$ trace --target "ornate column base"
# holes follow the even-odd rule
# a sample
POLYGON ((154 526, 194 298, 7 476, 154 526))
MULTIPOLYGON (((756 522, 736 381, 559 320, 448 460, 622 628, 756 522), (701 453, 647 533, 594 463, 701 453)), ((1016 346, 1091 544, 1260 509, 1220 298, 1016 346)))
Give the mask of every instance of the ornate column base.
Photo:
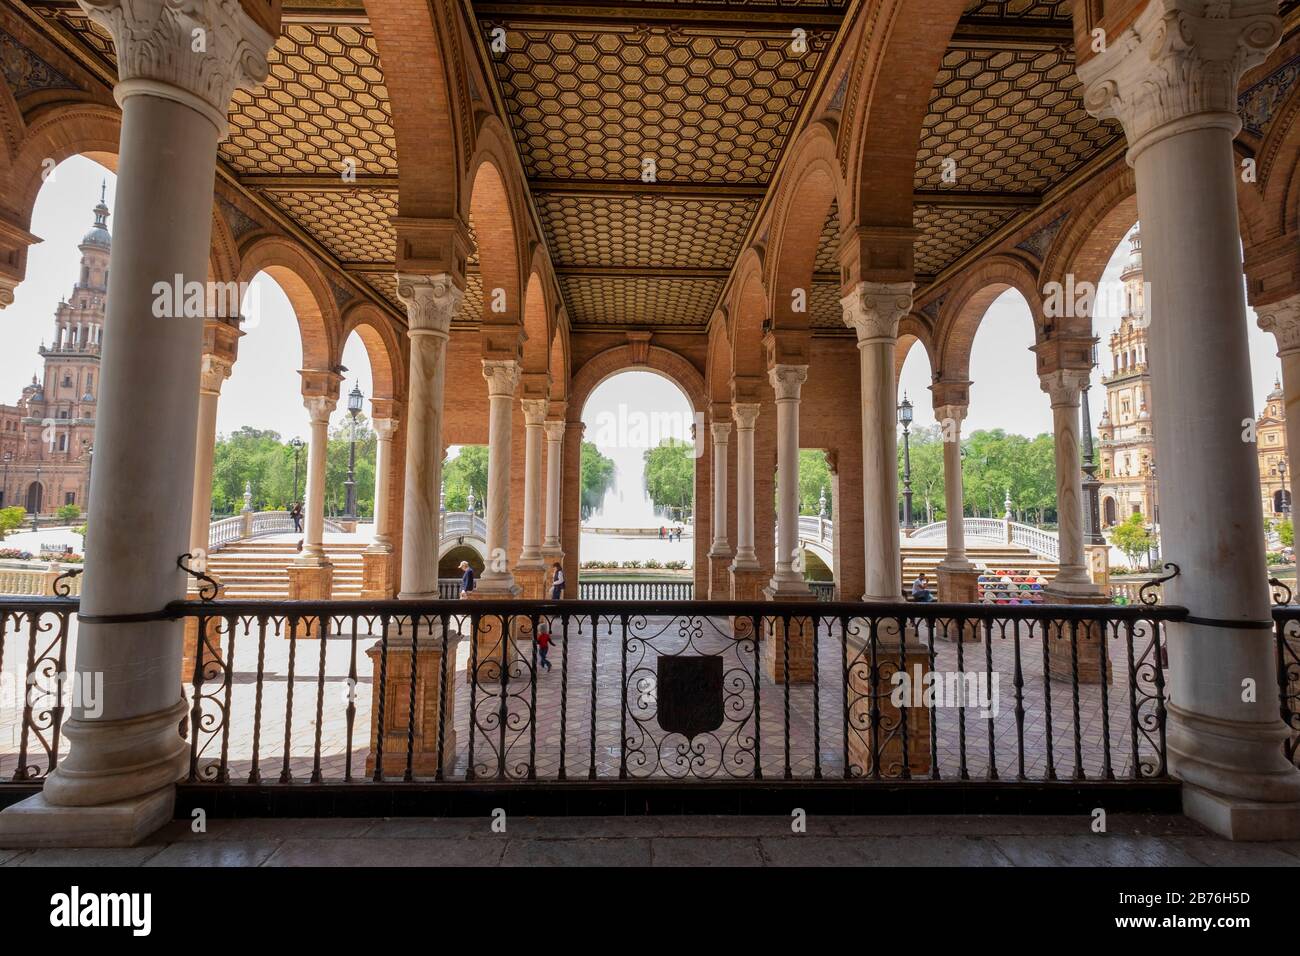
MULTIPOLYGON (((1058 631, 1055 627, 1047 637, 1048 673, 1050 679, 1065 682, 1073 681, 1076 662, 1079 684, 1110 684, 1112 680, 1112 663, 1107 655, 1104 675, 1102 667, 1102 644, 1106 634, 1106 627, 1094 622, 1080 622, 1072 625, 1067 622, 1058 631), (1073 629, 1074 641, 1070 640, 1073 629)), ((1049 602, 1076 605, 1098 606, 1109 604, 1109 598, 1104 595, 1063 595, 1051 592, 1046 588, 1049 602)))
MULTIPOLYGON (((757 601, 762 599, 762 591, 765 583, 762 571, 756 566, 752 568, 736 568, 733 564, 728 567, 730 590, 730 599, 734 601, 757 601)), ((748 617, 732 617, 731 621, 734 636, 737 640, 753 638, 753 621, 748 617)))
MULTIPOLYGON (((438 740, 443 658, 441 625, 422 629, 413 653, 411 636, 390 637, 385 665, 383 751, 379 756, 380 681, 376 678, 372 683, 371 742, 365 768, 367 776, 373 775, 378 763, 387 778, 404 776, 407 765, 408 739, 412 741, 411 752, 412 773, 416 776, 434 776, 438 766, 438 740), (412 657, 414 661, 415 720, 413 736, 409 735, 411 710, 412 657)), ((443 710, 443 770, 446 775, 453 771, 456 756, 455 713, 455 660, 461 635, 454 631, 447 634, 447 656, 446 704, 443 710)), ((372 673, 379 674, 383 642, 377 642, 365 651, 372 662, 372 673)))
POLYGON ((1110 580, 1110 545, 1085 545, 1085 555, 1089 577, 1092 583, 1108 595, 1110 580))
MULTIPOLYGON (((286 568, 289 579, 288 600, 321 601, 330 601, 332 592, 333 566, 328 563, 318 566, 309 566, 292 565, 286 568)), ((297 637, 312 639, 320 638, 318 619, 303 619, 298 626, 297 637)), ((287 627, 285 633, 286 639, 290 632, 287 627)))
POLYGON ((709 600, 729 600, 731 596, 731 583, 730 568, 735 556, 728 554, 715 555, 711 554, 708 556, 709 574, 709 592, 707 596, 709 600))
POLYGON ((872 686, 868 621, 858 620, 859 634, 848 637, 850 656, 848 678, 848 757, 851 776, 866 778, 874 776, 877 756, 871 725, 871 704, 873 694, 879 699, 878 758, 881 778, 898 779, 903 777, 904 758, 902 713, 906 713, 906 765, 911 778, 927 777, 931 769, 930 712, 923 704, 925 675, 930 671, 928 648, 920 643, 912 628, 905 631, 901 659, 909 679, 900 686, 895 684, 893 676, 900 668, 900 649, 896 623, 882 621, 878 626, 877 661, 877 686, 872 686))
MULTIPOLYGON (((813 643, 816 639, 817 629, 812 618, 792 618, 786 621, 773 617, 766 620, 763 652, 764 669, 774 683, 784 684, 788 677, 789 683, 811 683, 813 679, 813 643)), ((798 601, 816 604, 816 597, 807 591, 803 594, 784 592, 768 587, 763 592, 765 599, 772 601, 798 601)))
POLYGON ((393 552, 384 550, 367 550, 362 552, 363 579, 361 596, 363 600, 387 600, 394 596, 396 585, 393 552))
POLYGON ((547 586, 549 579, 544 566, 516 566, 514 570, 514 577, 519 599, 537 601, 549 598, 549 590, 547 586))
POLYGON ((122 720, 68 720, 63 731, 73 746, 46 780, 44 791, 0 812, 0 847, 64 846, 115 847, 135 845, 171 819, 174 802, 174 784, 185 771, 188 749, 179 729, 189 710, 186 700, 178 698, 176 704, 162 711, 122 720))

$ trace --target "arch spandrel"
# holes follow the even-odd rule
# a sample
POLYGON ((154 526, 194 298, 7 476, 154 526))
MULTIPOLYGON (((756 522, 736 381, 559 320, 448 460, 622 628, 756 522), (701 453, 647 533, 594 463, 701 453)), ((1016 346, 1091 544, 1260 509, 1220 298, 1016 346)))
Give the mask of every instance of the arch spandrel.
POLYGON ((266 235, 246 243, 240 258, 239 282, 248 284, 259 272, 266 272, 282 289, 289 299, 298 322, 302 345, 303 367, 311 369, 328 369, 335 366, 342 347, 342 321, 328 281, 318 263, 293 241, 276 235, 266 235))

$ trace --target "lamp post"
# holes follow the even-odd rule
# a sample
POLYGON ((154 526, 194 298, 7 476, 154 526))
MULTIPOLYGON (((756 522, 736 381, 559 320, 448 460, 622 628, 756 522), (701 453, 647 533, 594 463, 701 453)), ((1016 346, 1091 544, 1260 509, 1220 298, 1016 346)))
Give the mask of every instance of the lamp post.
POLYGON ((1280 484, 1280 498, 1281 512, 1283 516, 1283 520, 1287 520, 1291 509, 1290 493, 1287 487, 1286 481, 1287 463, 1286 458, 1281 458, 1278 462, 1276 467, 1278 472, 1280 484))
MULTIPOLYGON (((1100 530, 1099 490, 1101 483, 1096 476, 1097 467, 1095 461, 1090 418, 1089 395, 1090 377, 1082 389, 1081 404, 1083 451, 1083 481, 1085 530, 1084 545, 1105 545, 1106 541, 1100 530)), ((1095 342, 1091 350, 1091 359, 1092 367, 1097 367, 1097 350, 1095 342)))
POLYGON ((348 395, 347 407, 351 422, 349 449, 349 459, 348 474, 345 483, 345 519, 356 519, 356 492, 355 473, 356 451, 356 422, 362 407, 363 395, 359 388, 359 384, 354 383, 354 387, 348 395))
POLYGON ((913 407, 906 395, 898 408, 898 419, 903 428, 904 450, 904 483, 903 497, 904 501, 903 528, 909 532, 913 529, 912 498, 910 464, 910 426, 913 420, 913 407))
POLYGON ((300 437, 295 436, 289 443, 293 450, 294 454, 293 487, 293 492, 291 504, 297 503, 299 495, 299 456, 304 443, 300 437))
POLYGON ((1149 486, 1149 495, 1148 500, 1151 512, 1150 519, 1150 543, 1148 549, 1149 568, 1153 568, 1159 557, 1160 552, 1158 534, 1159 519, 1158 512, 1158 506, 1156 502, 1156 466, 1154 460, 1147 459, 1149 486))

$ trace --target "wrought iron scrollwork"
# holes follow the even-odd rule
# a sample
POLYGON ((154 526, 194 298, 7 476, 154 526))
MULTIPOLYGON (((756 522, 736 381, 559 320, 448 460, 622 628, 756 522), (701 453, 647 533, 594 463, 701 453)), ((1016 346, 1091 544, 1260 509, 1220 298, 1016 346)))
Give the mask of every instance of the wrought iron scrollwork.
POLYGON ((1139 589, 1139 597, 1142 603, 1149 606, 1155 606, 1159 601, 1158 589, 1166 582, 1180 575, 1180 569, 1178 565, 1172 562, 1165 562, 1161 568, 1168 573, 1152 579, 1142 584, 1139 589))
POLYGON ((1272 601, 1275 606, 1286 606, 1291 604, 1293 599, 1293 592, 1291 588, 1279 579, 1275 577, 1270 577, 1269 582, 1271 589, 1271 593, 1272 601))
POLYGON ((218 582, 213 578, 201 571, 189 567, 186 562, 193 558, 193 554, 188 552, 177 558, 177 566, 187 574, 199 581, 198 596, 202 602, 209 602, 215 599, 220 589, 218 582))
POLYGON ((71 569, 56 577, 51 587, 54 595, 58 597, 67 597, 71 596, 71 580, 76 577, 82 574, 84 568, 80 567, 71 569))

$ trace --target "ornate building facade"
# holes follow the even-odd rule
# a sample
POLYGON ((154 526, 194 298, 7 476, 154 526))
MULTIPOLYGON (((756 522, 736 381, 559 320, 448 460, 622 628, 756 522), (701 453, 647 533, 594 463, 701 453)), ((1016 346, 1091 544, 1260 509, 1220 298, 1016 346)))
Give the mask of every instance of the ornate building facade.
MULTIPOLYGON (((1106 406, 1099 424, 1102 527, 1110 527, 1140 512, 1148 523, 1159 521, 1154 423, 1150 405, 1150 372, 1147 359, 1147 328, 1140 231, 1135 229, 1130 237, 1130 259, 1120 278, 1124 285, 1124 310, 1118 329, 1108 338, 1113 369, 1101 378, 1106 390, 1106 406)), ((1276 381, 1254 426, 1259 458, 1261 508, 1266 518, 1279 519, 1290 515, 1291 500, 1289 488, 1284 393, 1276 381)))
POLYGON ((111 241, 107 225, 109 210, 102 194, 94 210, 94 223, 77 248, 81 251, 80 274, 69 297, 57 304, 53 345, 39 347, 44 374, 34 375, 16 404, 0 406, 0 507, 21 506, 30 514, 51 514, 63 505, 74 504, 85 510, 88 502, 99 374, 111 241))

